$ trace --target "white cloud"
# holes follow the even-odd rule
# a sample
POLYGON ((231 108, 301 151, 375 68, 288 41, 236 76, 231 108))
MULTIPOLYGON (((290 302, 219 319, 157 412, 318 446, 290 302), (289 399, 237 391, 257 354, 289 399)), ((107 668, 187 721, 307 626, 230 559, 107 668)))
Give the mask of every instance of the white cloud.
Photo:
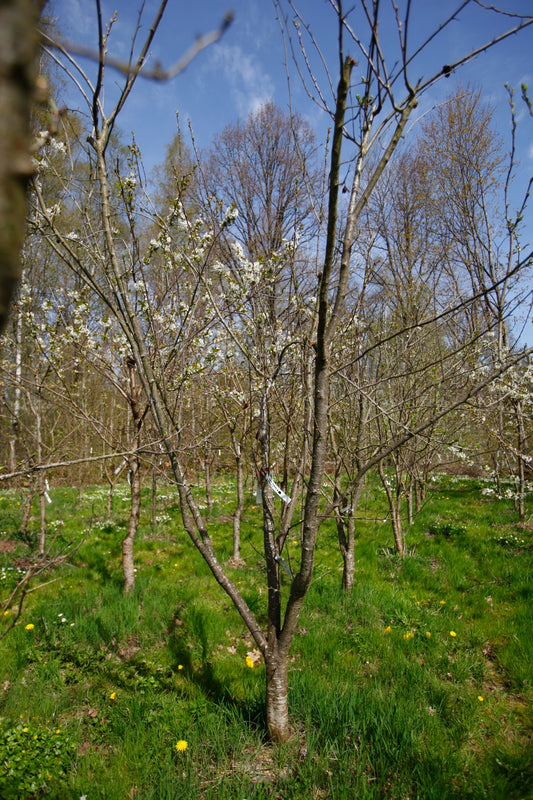
POLYGON ((246 53, 239 45, 220 44, 213 52, 214 65, 222 74, 232 99, 238 111, 239 115, 244 116, 256 111, 265 103, 272 98, 274 91, 274 84, 269 75, 265 73, 263 66, 251 55, 246 53))
POLYGON ((53 14, 57 17, 60 28, 63 31, 71 38, 76 37, 76 40, 85 43, 93 31, 96 37, 97 26, 95 8, 92 3, 87 3, 86 0, 58 0, 52 7, 53 14))

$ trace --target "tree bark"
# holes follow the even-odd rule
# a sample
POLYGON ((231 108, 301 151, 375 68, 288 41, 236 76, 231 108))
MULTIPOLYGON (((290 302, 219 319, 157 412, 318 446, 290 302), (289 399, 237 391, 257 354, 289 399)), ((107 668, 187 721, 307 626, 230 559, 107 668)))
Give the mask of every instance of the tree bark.
POLYGON ((152 465, 152 488, 151 499, 152 521, 152 527, 155 529, 157 522, 157 469, 156 458, 155 456, 152 465))
POLYGON ((527 454, 527 441, 522 404, 519 399, 515 401, 515 412, 517 428, 518 458, 517 456, 518 478, 518 511, 520 520, 525 518, 525 508, 526 480, 525 457, 527 454))
POLYGON ((129 399, 134 427, 134 442, 135 452, 128 459, 131 497, 128 530, 122 542, 122 561, 124 581, 124 593, 130 593, 134 590, 135 582, 134 551, 134 544, 138 529, 141 507, 141 480, 139 456, 137 452, 141 445, 140 439, 142 424, 142 416, 139 405, 140 389, 136 382, 135 363, 133 359, 128 359, 129 399))
POLYGON ((274 742, 283 742, 289 737, 288 690, 287 657, 275 654, 266 658, 266 720, 267 728, 270 738, 274 742))
POLYGON ((244 485, 242 449, 239 443, 236 441, 234 446, 236 455, 235 457, 236 467, 236 482, 237 504, 233 513, 233 558, 234 562, 241 562, 240 541, 240 525, 244 504, 244 485))
POLYGON ((402 559, 405 555, 405 551, 401 518, 401 489, 399 476, 397 474, 397 486, 395 491, 392 490, 384 470, 383 461, 380 461, 378 467, 380 478, 386 494, 389 506, 391 516, 391 520, 396 551, 402 559))
MULTIPOLYGON (((40 517, 39 542, 39 555, 44 555, 46 547, 46 516, 45 493, 45 473, 41 470, 38 475, 38 489, 40 517)), ((43 463, 42 452, 42 387, 38 384, 35 407, 36 459, 38 464, 43 463)), ((38 376, 36 375, 35 380, 37 385, 38 376)))
POLYGON ((25 233, 26 203, 26 190, 28 181, 34 170, 30 155, 30 113, 35 97, 35 81, 34 70, 38 47, 37 27, 39 4, 30 0, 3 0, 0 6, 0 219, 2 223, 0 227, 0 334, 5 326, 10 303, 21 274, 20 254, 25 233))

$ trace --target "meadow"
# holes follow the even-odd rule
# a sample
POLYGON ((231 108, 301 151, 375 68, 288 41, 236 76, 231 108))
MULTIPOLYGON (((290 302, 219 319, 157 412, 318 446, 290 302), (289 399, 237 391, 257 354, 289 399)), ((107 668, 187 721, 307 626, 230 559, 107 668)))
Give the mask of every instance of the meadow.
MULTIPOLYGON (((384 495, 370 482, 358 510, 355 583, 351 596, 341 594, 341 560, 332 523, 320 533, 314 582, 307 597, 292 653, 290 683, 291 741, 274 748, 266 740, 263 713, 265 667, 246 658, 255 649, 247 630, 182 531, 176 495, 170 486, 159 489, 157 524, 152 524, 150 491, 146 491, 136 551, 136 589, 130 597, 123 594, 119 546, 127 525, 129 493, 126 484, 116 491, 110 520, 106 518, 106 493, 103 487, 50 489, 49 534, 82 544, 63 565, 35 579, 16 626, 0 642, 0 799, 49 797, 55 800, 174 800, 192 798, 309 800, 313 798, 422 800, 454 798, 533 799, 533 522, 529 515, 520 523, 511 499, 496 499, 479 479, 437 476, 428 487, 426 503, 407 532, 407 557, 402 561, 394 554, 384 495)), ((32 554, 32 542, 20 536, 23 490, 0 491, 0 602, 6 598, 32 554)), ((253 610, 261 613, 265 603, 265 577, 262 556, 261 510, 250 492, 241 530, 244 565, 228 568, 253 610)), ((230 558, 233 487, 229 478, 218 479, 210 520, 221 558, 230 558)), ((290 540, 287 556, 298 564, 298 535, 290 540)))

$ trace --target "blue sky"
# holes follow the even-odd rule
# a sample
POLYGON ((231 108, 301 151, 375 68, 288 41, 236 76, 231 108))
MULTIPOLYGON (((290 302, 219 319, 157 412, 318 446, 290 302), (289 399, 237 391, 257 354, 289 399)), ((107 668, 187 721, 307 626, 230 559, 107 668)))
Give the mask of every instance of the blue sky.
MULTIPOLYGON (((244 117, 270 98, 283 108, 289 107, 283 43, 272 0, 197 0, 193 2, 170 0, 151 52, 151 60, 168 67, 177 62, 197 36, 215 28, 228 10, 234 11, 234 21, 222 40, 201 53, 183 74, 164 84, 140 80, 119 119, 119 125, 127 137, 134 131, 147 168, 163 160, 166 146, 176 132, 176 111, 184 124, 191 122, 199 148, 208 146, 213 137, 228 123, 244 117)), ((486 99, 498 107, 497 121, 503 135, 509 131, 505 81, 518 89, 522 82, 533 84, 533 31, 533 26, 477 59, 448 80, 441 80, 437 87, 425 96, 419 110, 420 115, 453 89, 457 80, 482 86, 486 99)), ((426 76, 486 39, 494 28, 479 22, 479 9, 467 8, 414 66, 413 77, 426 76)), ((95 3, 90 0, 52 0, 51 10, 65 39, 93 46, 96 39, 95 3)), ((301 0, 297 4, 315 33, 335 80, 337 79, 336 32, 330 0, 301 0)), ((117 18, 110 35, 108 49, 116 57, 127 58, 140 4, 134 0, 101 0, 106 23, 116 10, 117 18)), ((411 41, 418 43, 443 15, 457 8, 460 0, 413 0, 415 25, 410 30, 411 41)), ((330 122, 308 99, 294 71, 291 87, 293 104, 308 120, 322 137, 330 122)), ((533 166, 533 125, 525 125, 519 128, 522 165, 528 169, 533 166)), ((146 0, 139 40, 143 38, 159 4, 157 0, 146 0)), ((532 0, 500 0, 499 7, 531 14, 532 0)), ((123 79, 118 72, 109 69, 106 76, 105 103, 112 102, 115 85, 123 79)), ((82 59, 82 64, 92 79, 96 71, 95 64, 82 59)), ((387 47, 396 39, 384 29, 383 39, 387 47)), ((74 91, 67 102, 74 107, 81 102, 74 91)), ((344 6, 358 6, 361 0, 352 0, 344 6)), ((382 0, 383 6, 391 7, 390 0, 382 0)))

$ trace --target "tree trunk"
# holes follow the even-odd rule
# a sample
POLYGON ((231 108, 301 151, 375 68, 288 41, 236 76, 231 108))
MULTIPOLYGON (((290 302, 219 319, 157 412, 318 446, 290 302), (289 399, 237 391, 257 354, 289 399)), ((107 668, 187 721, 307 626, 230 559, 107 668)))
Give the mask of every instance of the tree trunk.
POLYGON ((289 738, 288 690, 287 657, 276 656, 266 658, 266 722, 269 735, 272 741, 277 743, 285 741, 289 738))
POLYGON ((337 530, 339 545, 343 560, 342 588, 344 593, 350 594, 353 588, 355 567, 355 513, 358 503, 362 487, 362 480, 358 479, 355 484, 349 499, 351 501, 349 507, 338 509, 336 513, 337 530), (340 513, 344 510, 344 514, 340 513))
POLYGON ((130 515, 127 533, 122 542, 122 561, 124 580, 124 593, 133 592, 135 581, 134 556, 134 545, 139 523, 141 507, 141 486, 140 465, 138 453, 140 446, 140 437, 142 425, 142 416, 139 405, 140 389, 136 382, 135 363, 132 357, 127 363, 129 376, 129 400, 134 426, 134 442, 135 452, 127 458, 130 471, 130 484, 131 492, 130 515))
POLYGON ((525 483, 525 457, 527 454, 527 443, 522 406, 520 400, 517 400, 515 404, 515 410, 517 426, 518 450, 518 497, 518 511, 520 519, 524 519, 525 515, 525 494, 526 490, 525 483))
POLYGON ((35 479, 30 476, 28 489, 24 496, 22 520, 20 526, 20 534, 23 540, 27 541, 27 530, 32 507, 32 502, 35 490, 35 479))
POLYGON ((380 461, 378 467, 380 478, 386 494, 389 506, 391 517, 395 547, 398 554, 402 559, 405 555, 401 520, 401 487, 397 475, 397 486, 393 493, 387 477, 385 473, 382 460, 380 461))
POLYGON ((114 487, 115 485, 113 481, 110 481, 109 488, 107 496, 106 509, 106 519, 111 521, 112 513, 112 504, 114 493, 114 487))
POLYGON ((348 547, 345 549, 341 549, 343 560, 342 589, 345 594, 350 594, 353 587, 355 567, 355 560, 354 543, 355 539, 354 534, 354 520, 351 514, 347 521, 348 525, 348 530, 347 541, 348 547))
MULTIPOLYGON (((46 545, 46 516, 45 493, 45 477, 44 473, 41 469, 38 474, 38 486, 40 517, 39 546, 39 554, 44 556, 46 545)), ((40 385, 37 390, 35 409, 36 452, 37 464, 43 464, 42 449, 42 393, 40 385)), ((37 375, 35 381, 37 382, 37 375)))
POLYGON ((240 525, 244 504, 243 468, 243 462, 240 444, 237 442, 236 459, 236 481, 237 505, 233 514, 233 559, 236 563, 241 561, 240 546, 240 525))
POLYGON ((0 226, 0 334, 4 328, 10 303, 21 273, 20 254, 26 230, 26 189, 28 180, 34 171, 30 154, 30 116, 36 93, 34 68, 38 50, 38 39, 37 24, 40 4, 29 0, 3 0, 0 6, 0 51, 2 55, 0 62, 0 218, 2 222, 0 226))
POLYGON ((415 497, 415 508, 417 513, 421 512, 423 502, 425 499, 425 480, 418 478, 415 481, 414 489, 415 497))
POLYGON ((413 526, 414 516, 413 510, 414 504, 414 495, 413 484, 415 479, 411 479, 409 485, 407 495, 408 519, 408 524, 413 526))
POLYGON ((154 456, 154 460, 152 466, 152 491, 151 498, 152 520, 152 527, 155 529, 157 522, 157 469, 156 460, 154 456))
POLYGON ((46 503, 45 499, 44 476, 40 475, 41 479, 39 482, 39 498, 40 520, 39 545, 39 555, 44 555, 46 547, 46 503))
POLYGON ((212 512, 213 505, 212 496, 211 471, 211 444, 209 440, 206 444, 205 452, 204 467, 206 498, 207 509, 209 514, 212 512))
POLYGON ((122 562, 124 581, 124 592, 128 593, 133 591, 135 583, 134 554, 134 544, 139 524, 141 505, 141 486, 139 462, 138 455, 133 455, 128 460, 130 472, 131 492, 130 514, 127 534, 122 541, 122 562))
POLYGON ((20 306, 17 310, 17 314, 15 322, 15 339, 16 343, 15 360, 15 385, 14 392, 13 413, 12 430, 9 442, 10 451, 9 456, 10 471, 14 472, 16 468, 16 457, 17 445, 19 434, 19 425, 21 402, 22 353, 22 316, 20 306))
POLYGON ((405 551, 402 527, 401 518, 401 501, 397 501, 391 508, 392 525, 396 551, 401 558, 405 558, 405 551))

